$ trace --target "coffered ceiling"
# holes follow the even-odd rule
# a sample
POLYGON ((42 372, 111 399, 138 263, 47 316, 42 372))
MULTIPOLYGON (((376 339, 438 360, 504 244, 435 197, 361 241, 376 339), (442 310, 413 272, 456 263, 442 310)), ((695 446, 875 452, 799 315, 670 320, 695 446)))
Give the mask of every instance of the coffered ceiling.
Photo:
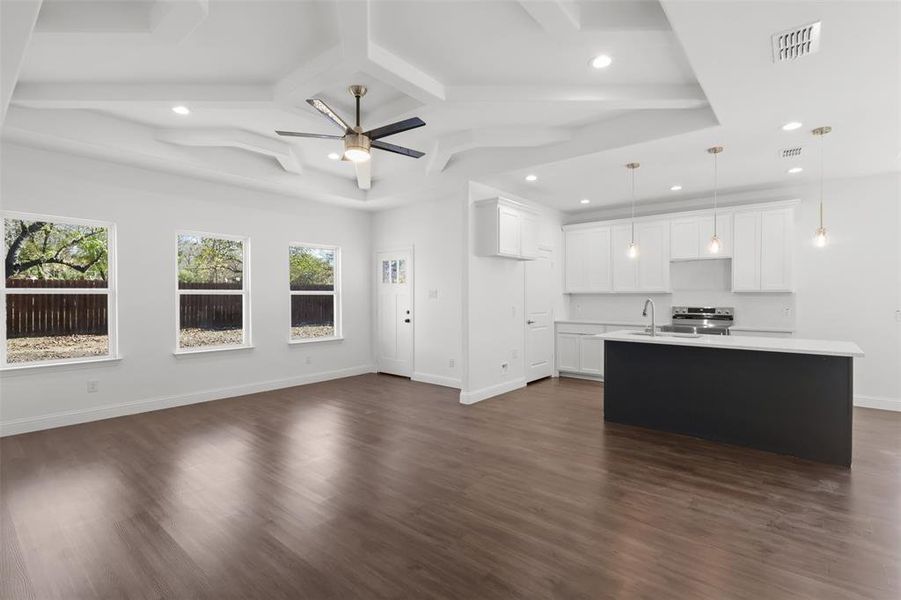
MULTIPOLYGON (((897 66, 881 56, 897 41, 894 3, 850 3, 863 9, 858 18, 843 3, 626 1, 525 0, 467 1, 454 0, 282 1, 220 0, 15 0, 3 3, 4 98, 11 97, 1 133, 6 139, 362 208, 379 208, 417 200, 470 179, 489 182, 566 210, 578 209, 578 199, 591 196, 596 205, 623 202, 620 162, 646 160, 641 181, 660 187, 682 179, 695 192, 705 188, 704 146, 714 142, 728 143, 730 155, 752 167, 735 185, 751 185, 769 181, 782 121, 798 117, 813 126, 832 121, 841 144, 867 145, 859 125, 875 126, 892 98, 880 98, 888 74, 897 83, 897 66), (373 154, 371 190, 359 190, 352 165, 327 158, 341 143, 330 140, 278 138, 274 129, 336 133, 304 100, 318 96, 349 118, 353 104, 346 85, 358 83, 370 88, 363 101, 362 122, 366 129, 419 115, 428 126, 391 137, 391 142, 427 152, 418 160, 382 152, 373 154), (823 52, 796 69, 774 72, 768 49, 771 31, 823 18, 823 52), (600 53, 614 58, 609 68, 595 69, 588 63, 600 53), (875 52, 866 69, 853 69, 854 59, 875 52), (875 26, 877 33, 851 44, 851 37, 875 26), (534 186, 524 185, 524 174, 535 171, 541 176, 534 186), (852 89, 868 95, 869 110, 864 110, 852 89), (191 115, 176 115, 171 108, 188 106, 191 115)), ((887 166, 863 153, 857 162, 870 170, 887 166)), ((898 121, 886 123, 889 138, 898 121)))

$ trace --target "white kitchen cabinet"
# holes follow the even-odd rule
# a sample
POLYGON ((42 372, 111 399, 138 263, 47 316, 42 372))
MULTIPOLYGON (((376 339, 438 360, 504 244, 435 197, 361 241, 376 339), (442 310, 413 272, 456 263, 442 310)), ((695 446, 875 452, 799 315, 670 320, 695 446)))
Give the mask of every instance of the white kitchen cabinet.
POLYGON ((579 372, 581 363, 580 356, 580 340, 583 336, 577 333, 557 333, 557 367, 558 371, 567 372, 579 372))
POLYGON ((639 255, 637 259, 638 291, 649 292, 653 291, 662 292, 668 291, 670 286, 670 252, 669 221, 657 221, 636 223, 636 238, 639 249, 639 255))
POLYGON ((632 237, 632 226, 628 224, 619 224, 612 227, 612 246, 611 250, 613 290, 617 292, 631 292, 638 291, 638 283, 637 258, 630 257, 628 252, 632 237))
POLYGON ((594 375, 599 377, 603 377, 604 349, 604 341, 589 335, 584 335, 580 337, 580 364, 579 372, 590 375, 594 375))
POLYGON ((733 247, 733 292, 792 292, 792 256, 793 208, 779 208, 774 209, 736 212, 734 216, 733 247))
POLYGON ((476 245, 477 253, 482 256, 494 256, 524 260, 530 260, 538 258, 539 219, 536 213, 523 204, 502 198, 479 201, 475 203, 476 235, 476 245))
POLYGON ((632 236, 631 224, 621 224, 613 227, 612 238, 613 290, 619 292, 666 292, 669 288, 669 259, 670 253, 669 220, 639 222, 635 223, 635 241, 638 246, 638 257, 629 257, 628 251, 632 236))
POLYGON ((716 232, 721 241, 721 247, 718 253, 710 253, 709 244, 714 232, 713 223, 713 215, 705 216, 693 216, 676 218, 671 221, 670 234, 670 260, 693 260, 709 258, 727 258, 732 256, 732 221, 731 214, 718 214, 716 218, 716 232))
POLYGON ((609 292, 612 288, 612 283, 610 257, 610 227, 605 226, 589 229, 570 230, 565 232, 565 291, 569 293, 588 293, 609 292))

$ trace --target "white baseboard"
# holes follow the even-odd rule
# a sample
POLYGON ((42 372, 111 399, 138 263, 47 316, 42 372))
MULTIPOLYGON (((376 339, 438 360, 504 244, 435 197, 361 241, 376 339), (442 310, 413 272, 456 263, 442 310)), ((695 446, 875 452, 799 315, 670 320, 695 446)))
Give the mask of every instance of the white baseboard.
POLYGON ((460 403, 465 404, 473 404, 480 401, 521 388, 527 386, 524 377, 514 380, 468 392, 464 391, 460 391, 460 403))
POLYGON ((140 400, 119 404, 105 405, 69 411, 64 411, 32 417, 0 421, 0 437, 65 426, 204 402, 291 387, 375 372, 375 365, 363 365, 344 369, 308 374, 294 377, 202 391, 188 394, 140 400))
POLYGON ((891 411, 901 412, 901 399, 896 398, 880 397, 858 395, 854 397, 854 406, 891 411))
POLYGON ((460 379, 421 372, 414 372, 412 376, 412 380, 415 381, 453 388, 459 389, 462 387, 460 379))

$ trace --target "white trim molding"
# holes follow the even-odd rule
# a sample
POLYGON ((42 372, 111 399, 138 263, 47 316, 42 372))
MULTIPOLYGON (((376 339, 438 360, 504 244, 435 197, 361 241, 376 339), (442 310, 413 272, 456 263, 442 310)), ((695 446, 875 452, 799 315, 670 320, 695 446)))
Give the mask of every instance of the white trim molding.
POLYGON ((67 411, 63 411, 32 417, 0 421, 0 437, 78 424, 181 406, 235 397, 250 394, 338 379, 375 372, 375 366, 369 364, 341 369, 308 374, 295 377, 213 389, 179 395, 145 399, 119 404, 111 404, 67 411))
POLYGON ((854 398, 854 406, 858 407, 892 411, 897 412, 901 412, 901 398, 878 397, 874 396, 856 395, 854 398))
POLYGON ((471 391, 460 391, 460 404, 471 404, 518 389, 522 388, 526 386, 526 382, 524 378, 521 378, 513 380, 471 391))
POLYGON ((431 374, 422 372, 414 372, 411 379, 414 381, 452 388, 460 389, 462 386, 461 380, 457 378, 431 374))

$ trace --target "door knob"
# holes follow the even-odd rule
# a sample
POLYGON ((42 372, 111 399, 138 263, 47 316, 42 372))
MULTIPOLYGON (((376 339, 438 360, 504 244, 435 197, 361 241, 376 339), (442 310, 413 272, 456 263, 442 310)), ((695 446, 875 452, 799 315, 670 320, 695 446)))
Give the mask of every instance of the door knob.
POLYGON ((405 319, 404 320, 405 323, 409 323, 412 321, 408 318, 407 318, 405 319))

